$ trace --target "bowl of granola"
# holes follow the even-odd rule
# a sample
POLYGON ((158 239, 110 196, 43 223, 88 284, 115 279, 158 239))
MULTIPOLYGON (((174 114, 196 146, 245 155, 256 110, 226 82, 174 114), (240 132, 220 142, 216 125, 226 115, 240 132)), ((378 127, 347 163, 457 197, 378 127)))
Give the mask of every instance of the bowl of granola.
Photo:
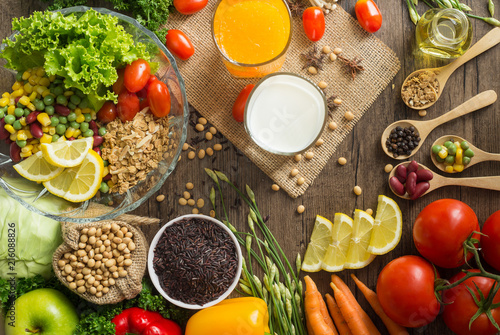
POLYGON ((21 29, 5 39, 0 47, 0 56, 6 59, 1 70, 7 83, 0 87, 3 93, 0 100, 0 185, 9 195, 31 211, 59 221, 68 221, 80 223, 110 219, 135 209, 157 192, 175 168, 186 139, 189 112, 184 83, 174 58, 157 36, 130 17, 107 9, 78 6, 55 12, 34 13, 31 18, 20 18, 20 28, 29 26, 29 20, 41 22, 53 20, 57 24, 64 24, 69 34, 87 33, 80 26, 89 23, 89 40, 99 40, 99 23, 103 35, 96 53, 110 52, 115 59, 110 60, 109 54, 97 61, 107 62, 116 68, 107 69, 101 64, 84 63, 96 61, 96 56, 86 57, 94 51, 85 39, 68 39, 67 50, 51 50, 40 60, 40 54, 23 54, 23 61, 31 57, 30 66, 40 61, 41 65, 24 68, 20 56, 7 58, 18 50, 5 51, 19 40, 30 38, 21 29), (134 92, 121 79, 126 67, 138 59, 146 59, 149 80, 142 89, 134 92), (149 95, 153 86, 168 96, 168 103, 156 104, 149 95), (60 204, 58 211, 50 211, 40 205, 38 199, 51 197, 60 204), (73 190, 86 186, 90 187, 87 199, 73 190), (112 104, 113 118, 103 117, 106 104, 112 104), (66 146, 68 154, 57 158, 57 151, 66 146), (57 62, 64 62, 64 56, 69 59, 67 68, 57 62), (127 114, 131 106, 135 109, 133 115, 127 114), (76 166, 71 164, 79 160, 78 153, 83 157, 76 166), (97 176, 90 182, 86 175, 97 176), (66 78, 63 69, 71 72, 66 78), (70 153, 77 157, 67 158, 70 153))

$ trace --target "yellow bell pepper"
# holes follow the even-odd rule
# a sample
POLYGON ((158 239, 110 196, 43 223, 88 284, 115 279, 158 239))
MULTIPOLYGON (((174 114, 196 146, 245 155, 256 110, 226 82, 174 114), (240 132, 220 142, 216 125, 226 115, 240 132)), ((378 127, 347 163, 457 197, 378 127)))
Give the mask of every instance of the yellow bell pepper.
POLYGON ((241 334, 250 335, 263 335, 270 332, 269 325, 269 316, 266 303, 261 298, 247 297, 241 298, 227 299, 214 306, 202 310, 193 315, 187 323, 185 335, 222 335, 237 335, 241 334))

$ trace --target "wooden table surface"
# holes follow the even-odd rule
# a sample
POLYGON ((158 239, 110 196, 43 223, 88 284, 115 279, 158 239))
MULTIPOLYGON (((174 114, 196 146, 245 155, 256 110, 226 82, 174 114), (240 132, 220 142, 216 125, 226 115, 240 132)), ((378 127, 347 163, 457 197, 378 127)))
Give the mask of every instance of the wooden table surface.
MULTIPOLYGON (((209 214, 208 194, 212 184, 202 169, 209 168, 224 171, 238 185, 249 184, 254 191, 262 213, 270 215, 269 226, 291 260, 299 253, 304 254, 317 213, 332 220, 336 211, 351 215, 355 209, 376 209, 378 194, 394 197, 402 210, 404 222, 401 242, 393 251, 383 256, 379 256, 366 268, 358 270, 344 270, 339 274, 354 291, 355 287, 349 275, 354 273, 371 288, 375 288, 378 274, 387 263, 400 256, 417 253, 412 240, 412 225, 419 212, 432 201, 444 198, 458 199, 471 206, 478 216, 481 225, 489 215, 500 208, 500 193, 496 192, 455 186, 442 188, 414 202, 407 201, 393 196, 388 186, 384 165, 390 163, 396 165, 397 161, 386 156, 380 146, 380 136, 387 125, 399 119, 427 120, 439 116, 480 92, 491 89, 500 94, 500 46, 488 51, 458 69, 449 80, 439 101, 427 111, 427 116, 423 118, 403 104, 399 93, 404 78, 416 69, 438 66, 444 63, 423 56, 415 51, 414 26, 409 19, 405 1, 377 0, 384 19, 383 26, 375 35, 395 51, 401 62, 401 69, 394 79, 392 84, 387 87, 333 155, 329 163, 304 195, 296 200, 281 192, 271 191, 272 181, 247 158, 237 155, 234 150, 217 152, 215 161, 211 158, 188 160, 185 152, 175 170, 158 193, 167 196, 161 204, 153 197, 134 212, 141 215, 161 218, 162 223, 191 211, 190 206, 179 206, 178 199, 188 181, 194 183, 193 197, 206 199, 201 213, 209 214), (359 185, 364 191, 359 197, 353 193, 354 185, 359 185), (348 163, 341 167, 337 162, 338 157, 345 157, 348 163), (303 214, 297 214, 296 209, 300 204, 307 208, 303 214)), ((437 138, 447 134, 460 135, 482 149, 491 152, 500 152, 500 101, 491 106, 443 125, 432 132, 415 159, 437 171, 433 166, 428 153, 430 145, 437 138)), ((7 37, 11 31, 10 22, 13 17, 26 16, 35 10, 42 10, 46 6, 38 0, 0 0, 0 37, 7 37)), ((500 175, 500 163, 484 162, 464 171, 459 177, 467 177, 500 175)), ((241 206, 230 210, 230 219, 239 230, 246 230, 247 207, 241 206)), ((412 334, 450 334, 439 316, 436 321, 426 327, 413 330, 412 334)), ((322 271, 311 275, 323 293, 329 292, 329 273, 322 271)), ((472 20, 475 42, 492 28, 481 21, 472 20)), ((355 290, 355 295, 380 329, 385 331, 384 326, 371 309, 359 291, 355 290)), ((487 16, 486 1, 472 1, 468 2, 478 14, 487 16)), ((354 0, 341 0, 340 5, 350 13, 354 15, 354 0)), ((2 92, 9 89, 12 81, 9 77, 0 80, 0 88, 2 92)), ((143 229, 151 240, 159 226, 143 229)), ((225 193, 230 204, 234 203, 234 193, 226 189, 225 193)), ((442 276, 450 276, 459 270, 440 270, 442 276)), ((90 1, 91 5, 103 5, 103 1, 90 1)), ((419 4, 420 15, 426 10, 425 5, 419 4)), ((194 129, 189 129, 188 138, 196 135, 194 129)))

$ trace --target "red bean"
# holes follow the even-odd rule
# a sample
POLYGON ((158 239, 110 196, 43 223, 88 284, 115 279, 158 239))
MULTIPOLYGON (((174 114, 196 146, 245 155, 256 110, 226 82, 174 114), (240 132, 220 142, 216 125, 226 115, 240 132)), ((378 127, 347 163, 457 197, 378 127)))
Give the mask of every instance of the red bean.
POLYGON ((0 140, 5 140, 9 138, 10 136, 10 134, 4 127, 6 124, 3 118, 1 119, 0 120, 0 140))
POLYGON ((92 119, 89 123, 89 127, 93 132, 94 134, 98 134, 98 127, 95 121, 93 120, 92 119))
POLYGON ((93 146, 96 147, 100 146, 103 142, 103 137, 102 137, 98 135, 94 135, 93 138, 94 139, 93 142, 93 146))
POLYGON ((94 147, 93 149, 100 157, 102 154, 100 148, 97 146, 98 147, 94 147))
POLYGON ((401 183, 405 183, 406 182, 407 174, 407 169, 404 165, 400 165, 396 168, 395 175, 401 183))
POLYGON ((41 113, 37 111, 33 111, 35 112, 31 112, 26 118, 26 124, 30 124, 36 121, 37 120, 37 116, 41 113))
POLYGON ((16 97, 15 99, 15 103, 16 105, 19 101, 21 97, 16 97))
POLYGON ((71 111, 68 107, 58 104, 57 104, 53 107, 55 108, 55 112, 62 116, 68 116, 71 112, 71 111))
POLYGON ((104 181, 106 181, 111 180, 112 176, 109 172, 108 174, 101 179, 104 181))
POLYGON ((408 174, 407 180, 405 186, 406 190, 411 197, 414 193, 416 188, 417 182, 416 183, 417 177, 417 176, 415 172, 412 172, 408 174))
POLYGON ((415 200, 422 196, 430 187, 430 183, 426 181, 425 181, 418 183, 416 186, 415 191, 411 197, 411 200, 415 200))
POLYGON ((414 160, 410 162, 407 168, 407 173, 414 172, 416 172, 417 171, 419 166, 418 163, 414 160))
POLYGON ((6 138, 8 139, 5 139, 5 143, 6 145, 10 145, 13 141, 9 139, 11 138, 6 138))
POLYGON ((394 176, 390 178, 390 185, 393 191, 402 196, 405 194, 405 189, 403 185, 399 180, 397 177, 394 176))
POLYGON ((38 139, 42 138, 43 134, 42 128, 38 122, 35 122, 30 124, 30 131, 33 136, 34 137, 38 139))
POLYGON ((12 142, 10 145, 10 156, 13 162, 16 163, 20 162, 21 160, 21 155, 20 157, 21 149, 15 142, 12 142))
POLYGON ((417 183, 423 181, 428 181, 433 179, 433 175, 432 171, 425 169, 421 169, 416 171, 417 177, 417 183))
POLYGON ((75 139, 75 137, 70 137, 66 140, 70 141, 74 141, 75 139))

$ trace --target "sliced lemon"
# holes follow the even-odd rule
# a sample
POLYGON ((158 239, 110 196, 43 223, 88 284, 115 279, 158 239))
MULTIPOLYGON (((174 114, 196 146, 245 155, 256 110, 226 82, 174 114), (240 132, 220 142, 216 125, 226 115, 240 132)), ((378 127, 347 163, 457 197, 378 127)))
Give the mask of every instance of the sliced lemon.
POLYGON ((327 249, 321 265, 321 269, 331 272, 341 271, 343 269, 346 262, 348 250, 352 233, 353 225, 353 220, 345 214, 340 213, 336 213, 334 219, 332 234, 332 240, 327 249))
POLYGON ((368 252, 377 255, 381 255, 387 253, 395 248, 401 239, 402 231, 402 214, 398 205, 394 200, 383 195, 379 195, 376 215, 370 241, 368 248, 368 252))
POLYGON ((373 217, 364 211, 356 209, 354 215, 353 230, 347 255, 346 263, 344 264, 344 268, 351 269, 356 269, 361 268, 369 264, 375 257, 367 251, 367 249, 371 239, 371 234, 374 222, 373 217))
POLYGON ((72 141, 59 141, 51 143, 45 143, 41 144, 41 149, 43 153, 43 157, 51 164, 60 167, 74 167, 80 165, 85 158, 88 152, 92 149, 93 141, 93 137, 89 137, 72 141))
POLYGON ((312 272, 316 272, 321 270, 321 265, 327 249, 331 242, 332 236, 332 231, 333 225, 330 221, 323 217, 317 215, 315 223, 307 249, 304 258, 301 268, 303 271, 312 272))
POLYGON ((44 159, 41 151, 40 151, 15 165, 13 167, 21 176, 29 180, 37 182, 42 182, 50 180, 56 177, 61 174, 64 170, 64 168, 58 167, 53 165, 49 163, 44 159))
POLYGON ((102 158, 94 151, 90 150, 80 166, 65 169, 63 173, 57 177, 49 181, 43 183, 49 192, 72 202, 81 202, 91 198, 98 192, 101 182, 104 169, 102 158))

